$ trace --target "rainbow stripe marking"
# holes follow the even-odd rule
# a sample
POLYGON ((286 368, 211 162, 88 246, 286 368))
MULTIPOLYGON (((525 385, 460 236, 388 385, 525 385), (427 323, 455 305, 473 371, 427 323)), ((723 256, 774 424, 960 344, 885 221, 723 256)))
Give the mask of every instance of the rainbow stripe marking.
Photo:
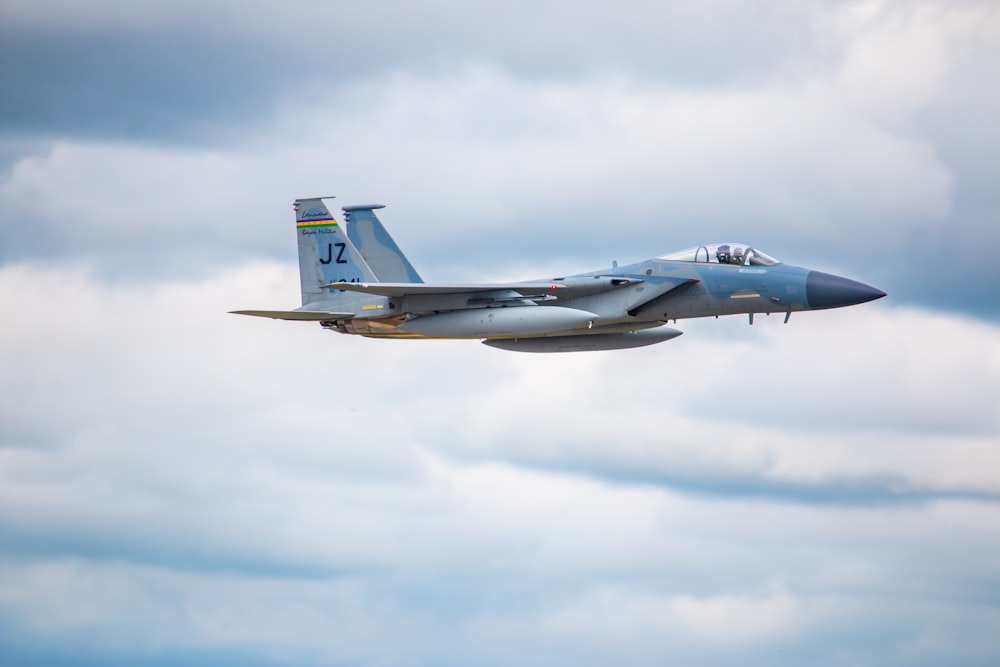
POLYGON ((296 221, 296 228, 310 228, 321 227, 338 226, 337 221, 331 217, 330 218, 326 218, 303 220, 296 221))

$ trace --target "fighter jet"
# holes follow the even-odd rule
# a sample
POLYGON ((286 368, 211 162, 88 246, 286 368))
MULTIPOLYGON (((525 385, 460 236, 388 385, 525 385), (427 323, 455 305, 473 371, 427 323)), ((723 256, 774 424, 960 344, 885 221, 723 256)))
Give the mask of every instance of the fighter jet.
POLYGON ((853 280, 780 262, 752 245, 731 242, 702 245, 635 263, 581 274, 511 283, 481 284, 426 284, 374 214, 382 205, 344 206, 342 220, 335 219, 321 197, 295 200, 302 306, 290 311, 239 310, 232 313, 285 320, 312 321, 331 331, 377 338, 478 339, 490 347, 523 352, 559 352, 611 350, 641 347, 677 338, 682 332, 665 324, 679 319, 741 314, 748 315, 751 325, 755 314, 783 313, 786 324, 792 312, 844 307, 883 298, 886 292, 853 280))

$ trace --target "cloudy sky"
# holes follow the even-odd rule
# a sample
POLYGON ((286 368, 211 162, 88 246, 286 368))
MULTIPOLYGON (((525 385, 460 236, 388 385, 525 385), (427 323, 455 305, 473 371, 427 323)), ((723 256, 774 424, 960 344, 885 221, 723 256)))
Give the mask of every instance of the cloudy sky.
POLYGON ((185 665, 996 665, 1000 660, 1000 105, 1000 7, 993 1, 404 2, 0 0, 0 664, 185 665), (886 290, 889 298, 854 308, 773 318, 680 321, 684 337, 651 348, 577 355, 518 355, 467 342, 374 341, 331 334, 314 325, 238 318, 226 310, 299 306, 292 199, 337 194, 337 204, 384 202, 383 220, 427 281, 526 279, 589 270, 720 239, 747 241, 790 263, 846 275, 886 290))

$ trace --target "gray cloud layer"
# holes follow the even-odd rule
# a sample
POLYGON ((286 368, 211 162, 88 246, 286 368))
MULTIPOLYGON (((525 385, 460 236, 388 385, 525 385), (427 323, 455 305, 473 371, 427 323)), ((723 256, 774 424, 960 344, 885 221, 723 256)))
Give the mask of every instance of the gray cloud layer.
POLYGON ((308 105, 311 85, 339 85, 395 71, 446 72, 472 64, 492 64, 521 77, 557 80, 585 78, 597 72, 628 71, 647 81, 697 87, 765 82, 790 59, 817 54, 813 39, 820 13, 806 5, 763 3, 733 6, 720 13, 687 3, 574 4, 508 3, 502 6, 446 3, 336 2, 317 7, 311 3, 288 3, 279 10, 260 6, 248 11, 243 2, 172 8, 158 6, 123 9, 120 3, 109 3, 109 13, 86 13, 60 2, 59 12, 47 13, 43 3, 11 3, 2 33, 3 57, 18 66, 4 69, 5 120, 8 128, 32 133, 197 141, 231 138, 231 127, 266 118, 283 98, 308 105))

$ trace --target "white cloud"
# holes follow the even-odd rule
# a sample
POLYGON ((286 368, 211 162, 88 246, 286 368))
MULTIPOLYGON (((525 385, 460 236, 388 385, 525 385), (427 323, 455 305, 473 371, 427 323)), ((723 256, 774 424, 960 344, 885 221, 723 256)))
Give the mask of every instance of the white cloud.
POLYGON ((870 235, 873 220, 887 226, 871 242, 880 243, 894 232, 920 224, 940 224, 948 214, 952 178, 927 145, 878 125, 838 102, 842 91, 828 82, 824 89, 794 84, 750 91, 731 90, 695 92, 609 77, 576 84, 524 82, 481 67, 439 81, 402 76, 338 92, 325 103, 304 110, 297 105, 285 125, 317 128, 310 137, 362 173, 380 172, 383 188, 426 206, 444 198, 450 207, 446 230, 455 233, 473 212, 478 221, 497 224, 514 216, 509 206, 544 213, 556 205, 578 213, 597 207, 605 209, 613 229, 641 233, 661 213, 705 219, 728 216, 737 207, 747 223, 786 232, 806 223, 813 234, 829 236, 837 246, 863 229, 870 235), (429 183, 448 184, 444 192, 429 190, 429 183), (417 164, 421 179, 412 178, 417 164))
POLYGON ((605 588, 594 592, 571 607, 553 614, 543 620, 543 631, 555 634, 600 638, 624 645, 658 635, 676 641, 685 637, 713 643, 721 647, 762 641, 769 642, 777 637, 794 635, 804 620, 800 603, 787 595, 778 593, 757 597, 727 596, 696 598, 686 596, 662 597, 646 593, 605 588))
POLYGON ((330 334, 315 327, 240 318, 225 311, 242 307, 284 307, 295 304, 296 276, 288 265, 256 264, 223 271, 206 281, 110 286, 93 281, 81 268, 13 265, 2 270, 6 309, 29 314, 4 328, 5 392, 19 398, 4 414, 10 444, 44 448, 80 441, 91 456, 108 440, 137 439, 151 448, 221 439, 222 444, 197 455, 220 463, 233 455, 255 460, 281 450, 286 463, 322 468, 327 476, 346 466, 352 476, 421 477, 424 464, 413 448, 419 446, 467 460, 497 459, 630 476, 670 479, 737 477, 796 484, 852 480, 882 487, 889 479, 924 491, 1000 492, 988 472, 995 464, 1000 392, 1000 333, 991 325, 919 311, 865 306, 843 311, 797 314, 787 326, 775 318, 760 318, 752 329, 738 318, 681 322, 688 334, 672 343, 635 351, 588 355, 509 355, 469 342, 372 341, 330 334), (310 441, 356 443, 358 447, 316 450, 310 441), (389 415, 400 428, 387 431, 382 424, 389 415))
POLYGON ((17 246, 35 255, 78 253, 101 255, 103 262, 141 264, 144 256, 175 266, 189 266, 180 244, 209 249, 217 256, 234 250, 272 252, 286 218, 289 198, 334 191, 352 196, 341 204, 378 199, 393 206, 391 214, 412 224, 395 226, 425 248, 469 235, 532 256, 534 237, 550 244, 571 230, 574 247, 594 238, 590 246, 628 247, 630 236, 658 245, 647 254, 666 252, 679 238, 692 239, 704 220, 720 220, 715 227, 761 238, 813 238, 821 254, 855 248, 863 235, 866 247, 890 247, 896 238, 943 225, 950 210, 953 177, 926 143, 882 127, 838 102, 838 88, 782 87, 750 91, 688 91, 653 87, 615 77, 574 84, 525 83, 490 69, 474 68, 453 77, 425 79, 402 75, 317 96, 313 105, 290 104, 271 139, 252 154, 57 141, 46 154, 20 161, 2 185, 4 215, 17 246))
POLYGON ((85 271, 16 265, 2 271, 5 310, 28 314, 3 328, 3 418, 6 521, 36 548, 57 543, 60 533, 157 562, 189 559, 197 566, 314 571, 399 563, 395 552, 423 563, 465 562, 464 550, 450 557, 433 536, 470 535, 508 564, 534 542, 551 568, 570 555, 545 536, 552 532, 604 562, 631 561, 628 552, 656 530, 657 485, 722 499, 746 497, 866 506, 911 493, 995 497, 997 456, 998 332, 993 326, 914 311, 859 307, 854 310, 798 314, 789 326, 767 318, 752 329, 735 319, 680 323, 689 333, 677 341, 643 350, 585 355, 516 355, 491 350, 473 342, 373 341, 340 336, 316 328, 226 315, 231 307, 281 307, 297 289, 290 267, 261 264, 223 271, 205 282, 110 286, 94 282, 85 271), (142 527, 149 514, 163 518, 152 533, 142 527), (337 526, 351 534, 350 545, 340 544, 337 526), (579 473, 613 484, 581 481, 579 473), (594 541, 593 522, 607 541, 594 541))

